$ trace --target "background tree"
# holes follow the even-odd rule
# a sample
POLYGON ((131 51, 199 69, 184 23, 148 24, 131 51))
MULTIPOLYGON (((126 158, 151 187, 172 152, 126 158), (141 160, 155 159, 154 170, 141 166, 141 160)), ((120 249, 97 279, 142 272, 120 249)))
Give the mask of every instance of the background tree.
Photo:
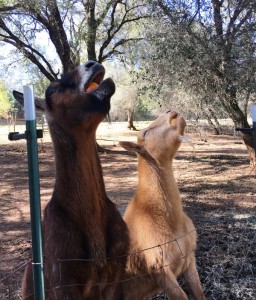
MULTIPOLYGON (((224 114, 233 120, 235 127, 250 127, 247 118, 247 108, 249 101, 253 99, 256 89, 255 77, 256 63, 255 39, 256 19, 256 2, 252 0, 229 1, 225 0, 185 1, 172 1, 158 0, 153 3, 161 10, 155 10, 155 22, 147 32, 152 48, 153 54, 145 57, 145 72, 149 78, 154 78, 154 90, 158 92, 167 89, 174 91, 178 89, 183 91, 192 96, 193 102, 193 107, 200 104, 202 112, 208 113, 208 117, 214 121, 224 114)), ((252 145, 252 134, 243 134, 243 138, 255 162, 255 157, 252 145)), ((164 98, 159 101, 164 102, 164 98)))
POLYGON ((116 71, 112 75, 116 83, 116 91, 112 98, 111 105, 112 106, 111 113, 111 119, 116 120, 128 120, 127 127, 131 130, 137 130, 133 122, 134 114, 138 100, 138 89, 137 85, 133 81, 131 70, 128 69, 121 66, 116 68, 116 71))
POLYGON ((81 60, 96 60, 100 62, 122 55, 124 52, 124 46, 129 43, 136 42, 138 39, 131 28, 133 24, 149 16, 149 10, 144 8, 144 0, 138 2, 133 0, 110 0, 106 1, 100 0, 72 0, 68 1, 52 0, 25 0, 13 1, 2 0, 0 3, 0 41, 6 44, 13 46, 21 56, 30 62, 50 81, 54 81, 62 74, 79 65, 81 60), (46 43, 42 47, 42 39, 48 40, 49 50, 46 43))
POLYGON ((0 83, 0 117, 8 118, 7 117, 11 107, 11 104, 9 100, 8 93, 7 89, 6 89, 5 85, 1 80, 0 83))
MULTIPOLYGON (((85 60, 92 59, 102 62, 108 60, 118 60, 127 66, 133 66, 131 73, 133 85, 136 79, 137 95, 136 108, 148 109, 156 112, 159 107, 170 107, 170 98, 174 108, 177 103, 177 109, 185 111, 187 117, 206 118, 218 132, 220 131, 219 118, 228 117, 232 119, 235 127, 249 127, 248 118, 248 105, 255 95, 256 86, 255 81, 256 57, 255 52, 256 4, 255 0, 174 0, 170 1, 164 0, 106 0, 72 0, 63 2, 59 0, 14 0, 10 1, 2 0, 0 4, 0 38, 2 43, 10 45, 24 58, 31 63, 50 81, 55 80, 63 73, 85 60)), ((253 155, 251 134, 244 134, 243 139, 253 155)))
POLYGON ((15 131, 16 120, 19 109, 16 101, 14 101, 12 96, 10 92, 7 89, 4 83, 5 82, 0 81, 0 118, 5 119, 7 122, 8 126, 13 125, 13 130, 15 131))
POLYGON ((144 7, 143 0, 139 2, 131 0, 124 1, 120 0, 97 1, 95 0, 72 0, 68 1, 50 0, 26 0, 12 1, 2 0, 0 4, 0 38, 2 42, 9 44, 16 48, 18 52, 35 65, 48 80, 52 81, 58 78, 60 72, 64 73, 78 65, 81 59, 95 60, 102 62, 115 56, 122 54, 123 46, 139 39, 129 31, 129 27, 132 23, 137 22, 148 16, 149 12, 144 7), (52 50, 49 55, 46 48, 42 48, 42 38, 47 40, 52 50), (59 62, 59 65, 52 59, 53 53, 59 62))

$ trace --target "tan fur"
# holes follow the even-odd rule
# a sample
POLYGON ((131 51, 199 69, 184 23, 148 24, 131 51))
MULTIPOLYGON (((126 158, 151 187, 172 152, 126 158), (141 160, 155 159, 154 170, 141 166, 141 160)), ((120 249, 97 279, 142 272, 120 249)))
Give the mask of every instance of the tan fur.
POLYGON ((130 254, 127 265, 127 277, 131 279, 126 281, 124 285, 125 293, 125 299, 138 300, 146 299, 150 296, 164 290, 171 300, 189 299, 177 281, 177 277, 183 276, 195 300, 201 300, 205 299, 195 263, 196 233, 193 223, 183 210, 179 190, 173 174, 172 160, 180 145, 180 135, 184 134, 186 123, 183 117, 174 112, 167 112, 160 116, 145 130, 141 132, 138 138, 138 143, 120 142, 121 146, 128 150, 138 152, 138 185, 136 193, 125 212, 124 219, 128 226, 131 240, 130 254))

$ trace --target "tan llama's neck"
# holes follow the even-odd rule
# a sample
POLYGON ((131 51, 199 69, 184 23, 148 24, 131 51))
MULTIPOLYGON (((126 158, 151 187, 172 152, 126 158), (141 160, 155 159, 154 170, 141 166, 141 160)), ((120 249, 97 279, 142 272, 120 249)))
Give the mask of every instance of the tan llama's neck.
POLYGON ((166 209, 170 217, 174 218, 179 217, 183 210, 180 195, 179 189, 173 173, 172 160, 164 162, 166 163, 162 165, 158 165, 154 166, 142 157, 139 157, 138 162, 138 189, 137 193, 139 196, 138 198, 148 206, 150 202, 154 206, 159 205, 160 208, 166 209))

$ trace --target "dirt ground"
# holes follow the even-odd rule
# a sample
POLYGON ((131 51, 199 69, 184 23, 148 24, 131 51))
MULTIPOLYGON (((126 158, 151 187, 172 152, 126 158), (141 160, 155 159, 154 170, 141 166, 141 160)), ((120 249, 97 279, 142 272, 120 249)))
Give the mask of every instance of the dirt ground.
MULTIPOLYGON (((239 137, 230 135, 223 135, 215 136, 205 132, 203 136, 192 132, 188 134, 192 139, 193 147, 187 143, 183 143, 174 162, 175 175, 179 184, 185 210, 195 223, 198 233, 197 264, 206 295, 208 300, 245 299, 256 299, 256 179, 255 172, 249 164, 246 150, 239 137)), ((6 134, 0 132, 0 215, 1 219, 0 246, 0 299, 21 299, 20 294, 21 279, 31 246, 26 147, 25 141, 13 142, 8 142, 6 134)), ((100 158, 102 163, 107 192, 109 196, 118 206, 122 213, 125 209, 126 205, 134 193, 137 181, 136 156, 121 149, 118 144, 119 140, 136 140, 136 132, 128 132, 124 124, 120 123, 104 124, 99 128, 97 136, 98 143, 108 149, 107 153, 100 153, 100 158)), ((54 167, 52 146, 47 132, 43 140, 43 144, 39 145, 40 180, 42 209, 50 198, 54 180, 54 167)))

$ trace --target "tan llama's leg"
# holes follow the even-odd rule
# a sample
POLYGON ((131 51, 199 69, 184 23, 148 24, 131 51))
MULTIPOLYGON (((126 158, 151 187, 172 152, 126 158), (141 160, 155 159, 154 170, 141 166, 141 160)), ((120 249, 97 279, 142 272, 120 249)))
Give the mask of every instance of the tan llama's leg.
POLYGON ((188 298, 187 296, 178 283, 176 278, 171 270, 164 270, 164 272, 163 273, 159 275, 159 285, 163 288, 165 293, 167 294, 170 299, 175 300, 188 300, 188 298))
POLYGON ((197 270, 195 261, 195 257, 194 256, 192 260, 191 260, 190 264, 187 269, 183 275, 185 279, 189 289, 191 292, 195 300, 206 300, 200 280, 199 275, 197 270))

